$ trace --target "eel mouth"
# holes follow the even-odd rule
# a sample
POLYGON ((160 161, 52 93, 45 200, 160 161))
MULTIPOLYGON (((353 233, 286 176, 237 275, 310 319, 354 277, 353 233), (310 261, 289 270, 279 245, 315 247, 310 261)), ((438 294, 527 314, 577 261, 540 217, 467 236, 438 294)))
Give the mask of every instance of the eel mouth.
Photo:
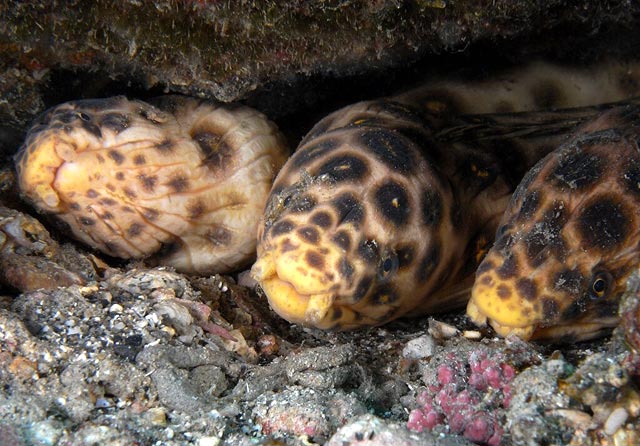
POLYGON ((608 332, 618 324, 619 320, 618 316, 603 317, 596 320, 589 319, 569 321, 565 323, 559 323, 547 326, 539 323, 532 323, 528 325, 518 326, 511 325, 507 322, 501 322, 491 317, 481 304, 482 300, 472 298, 467 305, 467 315, 477 326, 485 326, 489 324, 497 334, 503 337, 514 335, 524 340, 547 341, 554 341, 562 343, 584 341, 596 338, 608 332))
POLYGON ((466 312, 471 321, 478 326, 482 327, 487 325, 488 322, 497 334, 503 337, 514 335, 524 340, 530 340, 533 336, 537 326, 535 324, 519 326, 514 326, 507 323, 502 323, 495 319, 489 317, 483 308, 472 297, 467 306, 466 312))
POLYGON ((506 282, 497 277, 495 271, 488 271, 476 277, 471 293, 471 297, 467 305, 467 315, 476 325, 481 326, 491 325, 498 335, 504 337, 515 335, 524 340, 530 340, 541 323, 539 311, 535 310, 533 302, 524 298, 515 288, 511 282, 506 282))
POLYGON ((270 255, 258 259, 251 269, 251 275, 260 285, 267 297, 270 306, 279 316, 290 322, 318 328, 324 328, 329 325, 324 322, 329 311, 333 305, 336 297, 334 292, 329 291, 330 286, 318 287, 312 290, 309 289, 309 283, 304 281, 302 276, 291 277, 291 265, 276 265, 270 255))

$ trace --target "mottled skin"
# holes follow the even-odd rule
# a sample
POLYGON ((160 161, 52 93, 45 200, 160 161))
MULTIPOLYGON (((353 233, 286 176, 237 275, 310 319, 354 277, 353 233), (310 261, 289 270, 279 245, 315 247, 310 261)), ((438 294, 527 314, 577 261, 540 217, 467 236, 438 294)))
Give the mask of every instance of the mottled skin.
POLYGON ((35 206, 66 223, 74 237, 107 254, 123 258, 143 258, 155 255, 154 261, 190 273, 230 272, 250 262, 255 254, 255 231, 273 178, 286 159, 288 152, 284 141, 273 124, 257 111, 242 106, 225 106, 177 96, 168 96, 155 101, 155 105, 122 97, 68 102, 48 110, 33 126, 15 159, 21 193, 35 206))
MULTIPOLYGON (((251 271, 262 287, 274 311, 290 321, 320 328, 348 329, 385 323, 401 316, 431 313, 459 306, 467 300, 477 266, 489 248, 511 195, 526 172, 541 158, 558 147, 578 125, 601 111, 597 107, 548 113, 460 116, 466 102, 474 104, 474 112, 490 112, 506 104, 472 102, 475 94, 486 94, 486 88, 459 89, 445 82, 437 87, 437 98, 428 87, 392 99, 359 103, 336 112, 316 124, 278 175, 267 203, 264 220, 258 231, 258 259, 251 271)), ((622 82, 610 82, 608 90, 589 87, 586 91, 614 100, 626 97, 630 90, 619 88, 622 82)), ((512 109, 532 107, 529 103, 514 101, 512 109)), ((579 87, 569 93, 580 93, 579 87)))
POLYGON ((581 127, 570 140, 538 163, 526 176, 516 191, 500 223, 495 244, 478 268, 477 277, 467 310, 474 323, 483 324, 488 321, 499 334, 505 336, 512 333, 524 338, 553 339, 584 339, 593 337, 618 323, 618 305, 630 274, 638 266, 640 250, 640 154, 638 144, 640 140, 640 106, 630 105, 607 112, 581 127))

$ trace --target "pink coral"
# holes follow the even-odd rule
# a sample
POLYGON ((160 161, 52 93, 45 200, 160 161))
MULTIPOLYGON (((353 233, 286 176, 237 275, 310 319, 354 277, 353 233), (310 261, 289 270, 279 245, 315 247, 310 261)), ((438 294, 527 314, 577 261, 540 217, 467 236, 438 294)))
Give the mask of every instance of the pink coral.
POLYGON ((446 362, 437 366, 435 373, 436 384, 430 385, 416 396, 416 401, 420 407, 411 411, 407 425, 411 429, 415 431, 431 430, 438 426, 447 426, 450 432, 462 435, 469 440, 481 445, 497 446, 501 444, 504 432, 497 413, 499 409, 507 408, 511 398, 511 388, 509 384, 516 375, 515 367, 501 361, 500 357, 489 357, 485 351, 474 351, 468 355, 466 363, 450 354, 446 358, 446 362))

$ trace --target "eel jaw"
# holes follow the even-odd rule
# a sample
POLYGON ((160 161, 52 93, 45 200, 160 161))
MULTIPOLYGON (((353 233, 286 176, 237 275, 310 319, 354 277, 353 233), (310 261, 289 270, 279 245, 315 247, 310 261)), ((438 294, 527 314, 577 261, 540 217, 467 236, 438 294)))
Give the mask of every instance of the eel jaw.
POLYGON ((487 315, 487 311, 478 304, 474 288, 471 300, 467 303, 466 313, 470 320, 478 326, 482 327, 486 326, 488 322, 497 334, 505 338, 510 335, 514 335, 524 340, 530 340, 533 336, 537 328, 536 324, 525 325, 521 326, 515 326, 504 323, 501 323, 487 315))
POLYGON ((271 256, 267 255, 256 261, 251 270, 251 275, 260 285, 267 297, 270 307, 281 317, 293 323, 320 328, 327 328, 328 326, 323 320, 333 305, 335 298, 335 294, 331 292, 322 292, 309 294, 301 293, 289 282, 280 278, 271 256))

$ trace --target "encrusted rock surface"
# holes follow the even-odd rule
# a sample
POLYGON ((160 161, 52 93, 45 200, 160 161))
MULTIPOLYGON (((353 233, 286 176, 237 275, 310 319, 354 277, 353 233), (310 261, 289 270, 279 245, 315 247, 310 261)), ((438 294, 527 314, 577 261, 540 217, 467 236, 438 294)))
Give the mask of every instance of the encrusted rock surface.
POLYGON ((248 290, 241 307, 234 303, 241 287, 231 278, 215 276, 204 283, 162 268, 130 267, 123 271, 111 268, 99 282, 50 290, 29 291, 1 301, 0 324, 0 437, 19 445, 106 444, 221 445, 256 444, 275 445, 344 444, 381 445, 402 444, 473 445, 534 445, 539 444, 634 445, 640 421, 638 382, 622 332, 590 346, 562 347, 562 352, 512 339, 467 339, 446 324, 470 328, 462 318, 451 315, 444 324, 430 319, 349 333, 329 333, 261 323, 249 314, 264 312, 254 291, 248 290), (424 415, 433 410, 438 422, 418 424, 415 413, 424 415), (266 336, 278 349, 264 348, 266 336))

